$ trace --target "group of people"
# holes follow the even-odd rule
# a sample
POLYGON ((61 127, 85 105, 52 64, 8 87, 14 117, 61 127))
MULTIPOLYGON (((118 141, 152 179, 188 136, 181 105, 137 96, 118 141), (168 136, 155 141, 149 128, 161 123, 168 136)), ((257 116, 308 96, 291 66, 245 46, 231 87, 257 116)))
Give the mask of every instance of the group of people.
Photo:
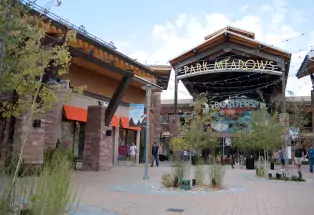
MULTIPOLYGON (((159 156, 158 154, 159 148, 156 142, 154 142, 154 145, 152 147, 152 156, 151 167, 155 166, 154 165, 154 161, 155 162, 157 167, 159 166, 159 160, 158 156, 159 156)), ((136 163, 136 160, 137 148, 133 141, 130 148, 129 147, 129 152, 131 159, 131 164, 133 167, 136 163)))
MULTIPOLYGON (((314 159, 314 150, 313 145, 310 145, 310 146, 307 150, 305 146, 303 146, 299 143, 298 142, 295 146, 294 153, 294 164, 297 165, 299 173, 301 170, 302 162, 308 159, 308 162, 310 166, 310 172, 313 173, 314 159)), ((284 149, 280 149, 282 150, 279 150, 279 158, 282 166, 282 170, 285 166, 285 158, 284 149)))

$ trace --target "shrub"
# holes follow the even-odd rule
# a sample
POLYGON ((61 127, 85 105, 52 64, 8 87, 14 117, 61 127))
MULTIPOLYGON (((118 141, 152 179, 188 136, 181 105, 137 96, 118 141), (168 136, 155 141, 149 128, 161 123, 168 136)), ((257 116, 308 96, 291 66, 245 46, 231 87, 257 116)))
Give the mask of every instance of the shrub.
POLYGON ((33 182, 35 186, 34 187, 35 192, 31 193, 29 200, 30 207, 34 212, 34 214, 39 214, 40 210, 45 212, 42 214, 61 214, 66 212, 66 210, 73 210, 74 203, 77 203, 76 198, 76 193, 71 192, 72 168, 73 163, 70 155, 72 150, 66 149, 61 148, 54 151, 51 161, 45 165, 41 174, 37 181, 33 182))
POLYGON ((265 175, 265 170, 263 166, 259 166, 258 168, 257 166, 256 174, 257 172, 257 176, 262 177, 266 176, 265 175))
POLYGON ((213 186, 216 187, 222 187, 224 175, 225 174, 225 170, 222 165, 216 164, 215 165, 211 165, 210 168, 210 176, 212 183, 213 186))
POLYGON ((168 172, 164 172, 161 178, 161 182, 164 187, 168 188, 172 186, 173 180, 172 175, 168 172))
POLYGON ((13 203, 18 204, 25 204, 27 208, 20 212, 22 213, 33 214, 64 214, 73 212, 78 203, 76 194, 72 192, 71 188, 72 172, 71 166, 73 161, 69 159, 69 151, 64 149, 57 149, 53 154, 50 162, 47 162, 42 169, 41 174, 37 177, 18 179, 14 182, 10 181, 5 188, 5 192, 2 194, 0 202, 0 214, 17 214, 12 212, 13 203))
POLYGON ((195 171, 195 177, 196 183, 197 185, 201 185, 204 184, 205 177, 204 168, 202 165, 198 165, 194 168, 196 168, 195 171))
POLYGON ((183 179, 188 179, 189 177, 189 167, 186 163, 182 162, 178 162, 176 163, 175 163, 172 169, 172 176, 173 178, 177 177, 180 183, 182 180, 183 179))

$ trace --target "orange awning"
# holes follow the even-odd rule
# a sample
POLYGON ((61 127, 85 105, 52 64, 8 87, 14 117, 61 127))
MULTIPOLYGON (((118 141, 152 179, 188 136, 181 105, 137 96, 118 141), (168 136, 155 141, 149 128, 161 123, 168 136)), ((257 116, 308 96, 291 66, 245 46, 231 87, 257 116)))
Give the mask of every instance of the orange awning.
POLYGON ((87 122, 87 110, 82 108, 75 107, 73 106, 65 105, 63 106, 66 118, 70 120, 78 121, 83 122, 87 122))
MULTIPOLYGON (((75 107, 73 106, 65 105, 63 106, 66 118, 69 120, 77 121, 82 122, 87 122, 87 110, 82 108, 75 107)), ((119 127, 119 123, 118 118, 116 115, 114 115, 111 122, 112 122, 112 126, 119 127)))
POLYGON ((121 127, 124 128, 129 128, 129 119, 125 117, 120 117, 121 127))
POLYGON ((111 122, 112 124, 112 126, 119 127, 121 127, 119 125, 119 121, 117 116, 115 115, 114 115, 111 122))
POLYGON ((129 119, 125 117, 120 117, 120 120, 122 128, 133 130, 137 130, 140 131, 141 129, 141 127, 130 127, 129 124, 129 119))
POLYGON ((134 130, 141 131, 141 127, 130 127, 127 129, 134 130))

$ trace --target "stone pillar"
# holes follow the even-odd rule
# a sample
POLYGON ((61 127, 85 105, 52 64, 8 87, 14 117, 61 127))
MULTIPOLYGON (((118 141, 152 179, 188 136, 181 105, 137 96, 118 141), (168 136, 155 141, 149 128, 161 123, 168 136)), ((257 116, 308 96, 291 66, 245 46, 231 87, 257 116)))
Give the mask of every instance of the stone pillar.
POLYGON ((312 111, 311 109, 312 117, 312 132, 314 135, 314 110, 313 112, 314 108, 314 90, 311 90, 311 101, 312 111))
POLYGON ((32 123, 32 119, 28 119, 26 114, 25 116, 18 118, 17 118, 15 126, 14 135, 14 143, 13 148, 15 155, 19 155, 21 151, 26 136, 26 141, 24 149, 23 158, 24 163, 27 164, 34 165, 43 164, 44 158, 44 149, 45 145, 44 136, 44 129, 40 128, 33 128, 32 123))
POLYGON ((68 83, 62 81, 58 83, 49 83, 53 89, 54 86, 62 87, 59 89, 58 87, 58 92, 55 92, 58 97, 59 101, 55 104, 53 106, 50 110, 42 114, 38 119, 42 119, 42 128, 44 129, 45 133, 45 148, 52 148, 56 147, 57 140, 62 138, 61 135, 61 127, 63 111, 63 103, 65 99, 64 97, 68 87, 68 83))
POLYGON ((113 129, 114 133, 113 131, 114 139, 113 137, 114 142, 113 146, 114 145, 113 163, 114 165, 118 165, 118 161, 119 153, 118 148, 119 150, 119 127, 114 127, 113 129))
POLYGON ((110 136, 105 135, 107 130, 113 130, 111 126, 104 126, 105 114, 105 108, 101 106, 88 106, 88 112, 87 121, 85 131, 85 137, 83 157, 83 169, 86 170, 98 171, 103 170, 107 170, 112 167, 113 151, 113 142, 112 131, 110 136))
POLYGON ((45 146, 44 133, 44 129, 40 128, 32 128, 29 134, 28 141, 27 140, 26 146, 24 150, 23 159, 25 164, 30 164, 32 165, 43 164, 44 158, 44 150, 45 146))
MULTIPOLYGON (((177 114, 174 114, 173 119, 173 121, 168 123, 170 123, 170 138, 177 137, 179 134, 179 128, 178 124, 179 122, 179 118, 177 114)), ((175 151, 174 153, 174 157, 173 159, 177 161, 180 157, 180 153, 179 151, 175 151)))
POLYGON ((136 144, 137 150, 136 159, 136 163, 139 163, 139 159, 140 145, 140 137, 141 131, 137 131, 136 134, 136 144))
POLYGON ((160 144, 161 126, 160 120, 161 108, 161 93, 159 92, 155 92, 154 95, 154 104, 153 108, 154 114, 154 140, 159 144, 160 144))

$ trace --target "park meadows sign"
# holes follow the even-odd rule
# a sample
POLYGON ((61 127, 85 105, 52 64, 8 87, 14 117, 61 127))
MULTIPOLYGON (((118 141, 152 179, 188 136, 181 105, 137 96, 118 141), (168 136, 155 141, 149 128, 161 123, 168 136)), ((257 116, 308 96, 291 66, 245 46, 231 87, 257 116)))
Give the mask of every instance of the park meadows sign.
POLYGON ((223 60, 215 62, 214 64, 208 64, 208 62, 204 61, 201 63, 197 63, 194 65, 189 66, 185 66, 181 69, 179 73, 180 75, 178 76, 184 76, 195 75, 203 73, 208 73, 216 71, 224 71, 228 70, 235 71, 255 70, 260 71, 266 71, 271 72, 275 70, 275 66, 273 61, 271 61, 255 60, 251 59, 244 61, 245 60, 235 59, 232 60, 228 58, 223 60))

